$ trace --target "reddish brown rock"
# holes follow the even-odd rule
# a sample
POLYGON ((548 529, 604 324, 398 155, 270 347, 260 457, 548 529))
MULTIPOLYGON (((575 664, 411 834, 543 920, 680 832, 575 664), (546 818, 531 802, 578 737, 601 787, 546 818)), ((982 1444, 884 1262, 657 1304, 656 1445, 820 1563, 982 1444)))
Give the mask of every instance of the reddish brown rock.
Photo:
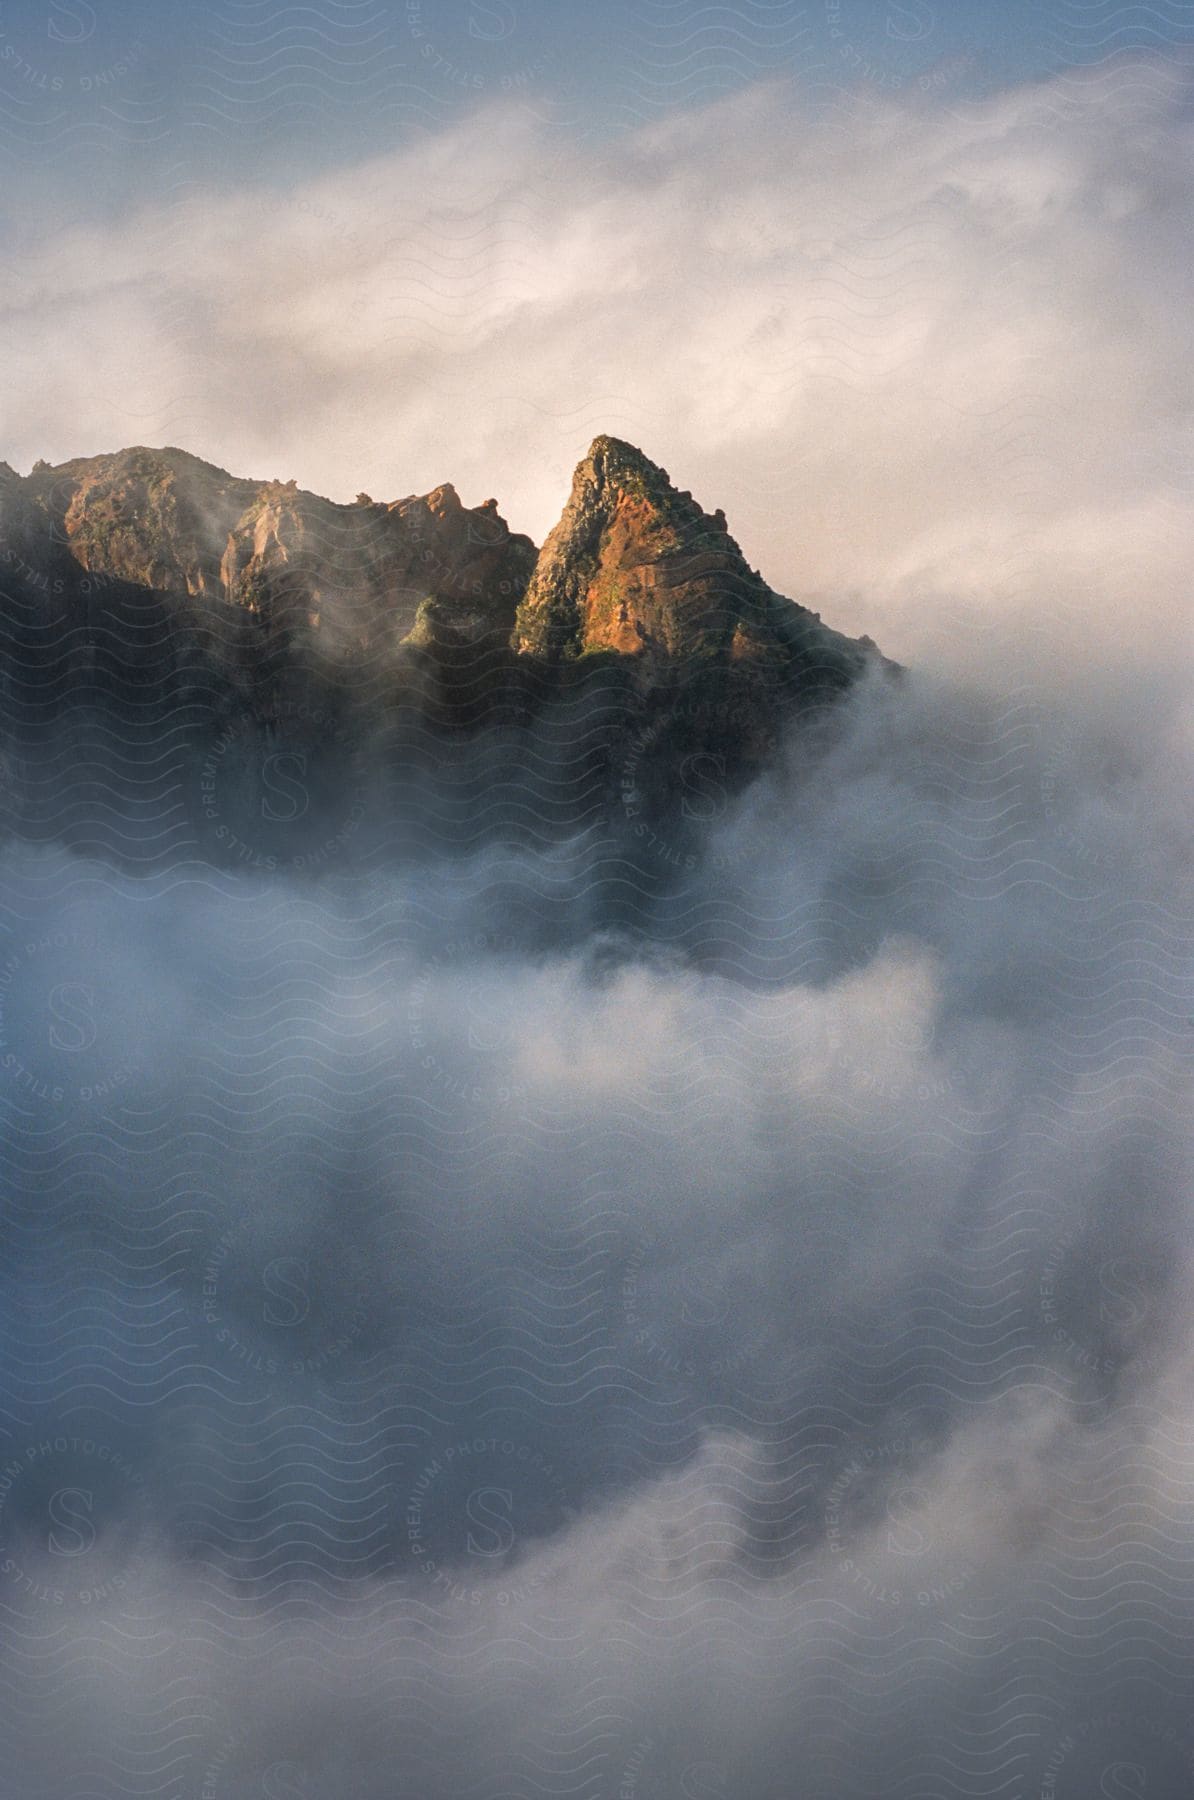
POLYGON ((636 659, 644 685, 667 683, 732 664, 747 668, 781 686, 820 674, 830 683, 849 680, 865 661, 864 649, 822 625, 817 616, 774 592, 748 564, 728 530, 723 512, 707 515, 688 493, 675 490, 667 474, 633 446, 611 437, 598 437, 576 470, 566 511, 544 545, 516 621, 515 646, 521 652, 554 661, 607 652, 636 659))

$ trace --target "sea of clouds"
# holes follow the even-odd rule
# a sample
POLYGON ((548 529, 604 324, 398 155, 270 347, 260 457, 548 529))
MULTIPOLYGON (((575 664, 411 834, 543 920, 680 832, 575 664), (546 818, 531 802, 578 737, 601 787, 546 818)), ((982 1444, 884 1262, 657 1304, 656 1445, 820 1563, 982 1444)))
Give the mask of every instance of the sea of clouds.
POLYGON ((554 139, 511 110, 291 194, 221 194, 57 239, 4 278, 19 345, 7 435, 16 466, 148 437, 334 492, 402 493, 448 476, 541 538, 588 436, 605 428, 639 440, 729 523, 769 579, 905 662, 903 681, 869 680, 743 795, 713 783, 690 809, 700 856, 585 834, 472 849, 445 826, 442 854, 393 854, 375 832, 315 869, 160 865, 144 880, 47 843, 6 847, 0 1057, 5 1103, 0 1618, 10 1645, 0 1701, 13 1794, 586 1796, 1185 1795, 1194 1774, 1191 1346, 1192 742, 1185 576, 1190 554, 1189 101, 1172 66, 1144 62, 963 103, 929 93, 808 110, 776 84, 603 146, 554 139))

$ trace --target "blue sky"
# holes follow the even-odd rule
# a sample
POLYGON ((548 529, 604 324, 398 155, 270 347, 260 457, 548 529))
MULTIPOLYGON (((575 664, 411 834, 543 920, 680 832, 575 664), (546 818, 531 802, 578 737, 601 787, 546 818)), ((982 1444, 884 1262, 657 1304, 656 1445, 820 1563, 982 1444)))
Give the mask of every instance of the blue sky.
POLYGON ((1175 51, 1194 35, 1194 8, 1168 0, 1156 7, 1105 0, 952 0, 738 0, 727 6, 695 0, 606 0, 588 6, 551 0, 218 0, 185 5, 139 0, 14 0, 0 9, 0 166, 7 166, 1 217, 12 227, 45 222, 45 203, 60 207, 64 221, 109 213, 130 199, 196 182, 211 186, 262 178, 283 180, 392 149, 495 97, 517 94, 561 123, 604 137, 722 95, 767 75, 786 75, 828 100, 846 86, 969 93, 1134 51, 1175 51))

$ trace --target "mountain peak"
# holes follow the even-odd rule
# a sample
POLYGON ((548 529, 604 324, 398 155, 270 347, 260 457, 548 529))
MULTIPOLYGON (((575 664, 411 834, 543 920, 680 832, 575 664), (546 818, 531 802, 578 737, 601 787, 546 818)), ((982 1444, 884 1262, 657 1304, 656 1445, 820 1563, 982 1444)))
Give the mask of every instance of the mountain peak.
POLYGON ((661 476, 666 481, 668 476, 638 447, 626 440, 607 434, 602 434, 594 438, 580 468, 587 466, 606 473, 627 472, 644 474, 653 473, 661 476))
POLYGON ((667 472, 632 443, 601 434, 577 467, 565 511, 544 545, 516 620, 515 648, 552 660, 609 651, 632 657, 644 683, 671 682, 677 674, 733 666, 785 689, 816 686, 819 677, 836 686, 856 672, 866 652, 822 625, 816 615, 775 593, 747 562, 720 509, 707 514, 689 492, 675 489, 667 472))
POLYGON ((673 486, 668 471, 627 440, 603 434, 594 439, 585 458, 578 464, 574 473, 573 488, 590 484, 600 492, 623 491, 658 508, 672 510, 678 505, 691 504, 691 494, 678 492, 673 486))
POLYGON ((682 573, 678 559, 700 552, 700 538, 718 534, 713 520, 703 532, 704 515, 690 497, 673 489, 668 473, 630 442, 601 434, 575 469, 570 496, 562 517, 545 544, 519 613, 516 634, 517 648, 551 658, 605 649, 638 656, 652 650, 664 655, 681 653, 695 645, 690 625, 666 616, 672 609, 655 603, 660 593, 674 590, 682 573))

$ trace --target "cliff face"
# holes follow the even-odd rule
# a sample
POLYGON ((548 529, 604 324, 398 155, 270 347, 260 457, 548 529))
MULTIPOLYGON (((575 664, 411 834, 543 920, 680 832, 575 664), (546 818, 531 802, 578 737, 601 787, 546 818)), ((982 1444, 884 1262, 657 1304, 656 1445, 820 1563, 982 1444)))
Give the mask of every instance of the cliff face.
POLYGON ((644 684, 737 666, 777 683, 816 676, 848 682, 866 661, 866 649, 823 626, 816 615, 775 593, 747 563, 720 510, 711 515, 636 448, 612 437, 599 437, 576 470, 566 511, 544 545, 517 617, 514 646, 522 653, 560 660, 606 651, 637 659, 644 684))
POLYGON ((508 637, 536 555, 531 539, 510 532, 493 501, 468 510, 450 485, 383 505, 362 496, 352 505, 338 505, 288 483, 241 480, 180 450, 137 449, 35 469, 24 481, 9 471, 0 513, 0 536, 30 570, 69 586, 70 570, 161 595, 229 604, 320 635, 325 650, 365 651, 401 641, 417 628, 423 642, 434 641, 437 627, 451 637, 508 637))
POLYGON ((283 608, 291 622, 321 633, 327 645, 343 652, 395 646, 409 639, 425 647, 438 641, 508 639, 517 606, 534 563, 535 547, 527 537, 511 533, 492 500, 475 509, 465 508, 452 485, 389 503, 377 503, 362 495, 352 506, 339 506, 288 485, 270 484, 261 488, 230 531, 219 570, 227 599, 255 611, 283 608))
POLYGON ((54 467, 38 464, 25 482, 30 506, 42 517, 49 543, 69 553, 87 573, 159 591, 211 598, 220 595, 220 551, 228 530, 252 497, 254 486, 181 451, 135 448, 107 456, 76 460, 54 467))

